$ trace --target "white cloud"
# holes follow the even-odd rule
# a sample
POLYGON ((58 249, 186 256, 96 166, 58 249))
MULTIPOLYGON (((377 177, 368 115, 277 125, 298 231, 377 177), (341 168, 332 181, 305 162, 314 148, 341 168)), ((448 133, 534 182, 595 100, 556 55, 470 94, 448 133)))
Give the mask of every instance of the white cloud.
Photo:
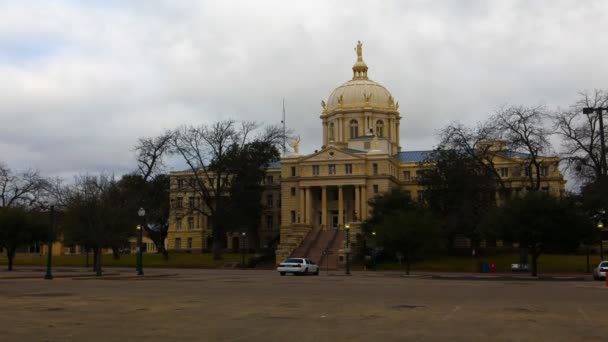
POLYGON ((607 2, 543 1, 407 1, 333 1, 288 2, 284 1, 63 1, 4 1, 0 5, 0 159, 15 168, 33 166, 51 174, 105 171, 123 172, 134 167, 132 148, 138 136, 153 135, 184 123, 208 122, 225 117, 279 123, 282 98, 286 99, 288 122, 303 137, 302 148, 307 152, 319 148, 321 140, 320 104, 335 88, 350 78, 356 40, 362 40, 370 77, 386 86, 400 103, 402 112, 402 144, 405 149, 428 149, 436 145, 435 131, 455 119, 474 124, 504 102, 567 106, 581 89, 606 88, 608 64, 601 62, 608 49, 603 33, 608 31, 607 2))

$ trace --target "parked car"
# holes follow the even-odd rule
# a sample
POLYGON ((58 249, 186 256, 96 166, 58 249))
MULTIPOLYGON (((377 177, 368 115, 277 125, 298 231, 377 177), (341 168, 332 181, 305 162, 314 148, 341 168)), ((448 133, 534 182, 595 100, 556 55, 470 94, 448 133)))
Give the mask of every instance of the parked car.
POLYGON ((283 276, 288 273, 291 273, 295 275, 301 275, 308 274, 319 275, 319 266, 309 259, 305 258, 287 258, 277 267, 277 271, 283 276))
POLYGON ((594 270, 594 275, 593 273, 594 280, 606 279, 606 272, 608 272, 608 261, 603 261, 598 264, 598 265, 594 270))

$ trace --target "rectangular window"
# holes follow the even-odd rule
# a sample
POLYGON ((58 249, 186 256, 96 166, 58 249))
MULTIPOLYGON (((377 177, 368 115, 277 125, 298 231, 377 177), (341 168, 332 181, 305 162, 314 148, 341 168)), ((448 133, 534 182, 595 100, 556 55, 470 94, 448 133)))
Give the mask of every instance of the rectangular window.
POLYGON ((195 202, 194 197, 189 197, 188 200, 188 205, 189 209, 193 209, 195 205, 195 202))
POLYGON ((296 176, 296 167, 291 167, 291 176, 294 177, 296 176))
POLYGON ((188 217, 188 230, 193 230, 194 228, 194 218, 192 217, 188 217))
POLYGON ((291 187, 290 190, 290 192, 292 197, 295 196, 296 196, 296 189, 295 187, 291 187))
POLYGON ((404 181, 410 181, 411 179, 411 175, 410 171, 403 171, 403 177, 404 181))
POLYGON ((182 219, 180 218, 176 218, 176 230, 181 230, 182 228, 182 219))
POLYGON ((335 164, 332 164, 328 165, 328 171, 329 175, 335 175, 336 173, 336 166, 335 164))
POLYGON ((373 174, 376 175, 378 174, 378 165, 377 163, 373 163, 373 174))
POLYGON ((188 250, 192 249, 192 238, 188 238, 187 241, 187 249, 190 249, 188 250))
POLYGON ((191 189, 195 189, 196 187, 196 182, 194 178, 191 178, 188 180, 189 186, 191 189))
POLYGON ((524 170, 525 177, 530 177, 531 171, 531 167, 525 167, 524 170))
POLYGON ((296 221, 296 212, 292 210, 290 213, 290 215, 291 217, 290 216, 291 223, 295 223, 296 221))
POLYGON ((377 184, 374 184, 373 187, 373 191, 374 193, 378 193, 379 192, 379 188, 377 184))
POLYGON ((418 170, 417 172, 416 170, 416 178, 419 179, 423 177, 423 172, 422 170, 418 170))
POLYGON ((312 173, 314 176, 318 176, 319 174, 319 165, 312 165, 312 173))
POLYGON ((542 177, 544 177, 548 176, 549 171, 547 166, 544 166, 540 168, 540 173, 542 177))
POLYGON ((183 190, 184 184, 184 183, 183 179, 179 178, 178 180, 177 178, 177 186, 178 190, 183 190))
POLYGON ((419 190, 418 193, 418 202, 421 203, 425 201, 425 191, 423 190, 419 190))
POLYGON ((266 198, 266 203, 267 207, 268 207, 272 208, 273 206, 273 196, 271 195, 267 195, 266 198))
POLYGON ((271 175, 269 176, 267 176, 266 179, 266 184, 270 184, 269 185, 274 183, 273 176, 271 175))
POLYGON ((175 200, 175 204, 176 208, 182 208, 183 206, 183 198, 181 197, 177 197, 175 200))
POLYGON ((549 187, 543 187, 542 186, 541 191, 545 192, 549 192, 549 187))
POLYGON ((505 178, 509 176, 509 169, 507 168, 501 168, 500 171, 501 177, 505 178))
POLYGON ((273 216, 269 215, 267 215, 266 218, 266 227, 268 230, 272 230, 273 228, 273 216))
POLYGON ((176 250, 180 250, 181 248, 181 238, 176 238, 175 241, 175 248, 176 250))
POLYGON ((212 189, 215 185, 215 183, 214 178, 209 178, 209 184, 212 189))
POLYGON ((367 141, 365 141, 364 144, 364 149, 367 150, 371 149, 371 142, 367 141))
POLYGON ((404 194, 408 199, 411 199, 411 191, 407 190, 406 191, 405 189, 404 194))
POLYGON ((352 164, 345 164, 345 174, 352 174, 352 164))

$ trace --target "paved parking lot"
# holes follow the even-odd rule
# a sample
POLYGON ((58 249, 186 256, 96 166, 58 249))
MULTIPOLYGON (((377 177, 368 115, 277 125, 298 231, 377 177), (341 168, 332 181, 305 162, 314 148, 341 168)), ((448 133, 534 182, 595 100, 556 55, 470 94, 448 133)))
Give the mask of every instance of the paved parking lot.
POLYGON ((414 340, 470 341, 608 341, 608 291, 603 282, 493 281, 444 280, 370 276, 360 273, 350 277, 339 276, 281 277, 269 271, 211 270, 154 270, 143 279, 108 277, 104 280, 89 278, 57 278, 51 282, 38 279, 0 279, 0 341, 336 341, 393 341, 414 340))

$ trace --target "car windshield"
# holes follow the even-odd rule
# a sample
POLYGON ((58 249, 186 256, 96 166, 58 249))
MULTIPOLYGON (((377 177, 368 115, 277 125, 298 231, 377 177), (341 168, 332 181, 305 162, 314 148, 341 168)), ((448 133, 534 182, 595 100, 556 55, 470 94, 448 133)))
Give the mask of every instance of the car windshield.
POLYGON ((600 265, 600 267, 608 267, 608 262, 602 262, 600 265))
POLYGON ((284 261, 284 263, 302 263, 302 259, 298 259, 290 258, 284 261))

